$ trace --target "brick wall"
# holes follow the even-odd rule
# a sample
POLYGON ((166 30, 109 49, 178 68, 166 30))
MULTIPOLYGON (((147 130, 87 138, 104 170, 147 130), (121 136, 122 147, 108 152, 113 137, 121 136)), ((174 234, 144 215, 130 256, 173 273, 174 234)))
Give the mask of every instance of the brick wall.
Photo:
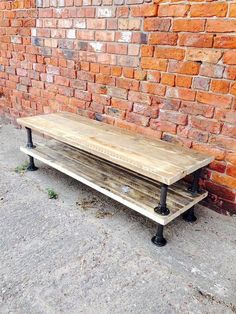
POLYGON ((154 137, 184 145, 213 155, 216 159, 204 173, 204 184, 209 191, 208 205, 218 211, 236 213, 236 99, 236 1, 208 1, 204 0, 182 1, 134 0, 36 0, 0 1, 0 113, 12 117, 52 112, 58 110, 67 110, 154 137))

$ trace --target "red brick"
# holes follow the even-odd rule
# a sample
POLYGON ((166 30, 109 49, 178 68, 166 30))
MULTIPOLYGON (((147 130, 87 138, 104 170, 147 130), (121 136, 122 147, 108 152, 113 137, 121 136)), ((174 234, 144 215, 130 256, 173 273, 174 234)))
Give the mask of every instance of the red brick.
POLYGON ((139 87, 139 82, 135 80, 131 79, 123 78, 117 78, 116 81, 116 86, 120 88, 131 90, 138 91, 139 87))
POLYGON ((202 64, 200 70, 200 75, 201 75, 209 77, 218 78, 222 78, 223 76, 224 68, 225 70, 224 66, 220 65, 207 64, 206 62, 206 64, 202 64))
POLYGON ((226 169, 226 163, 221 161, 215 161, 217 160, 213 161, 209 166, 208 165, 209 169, 222 173, 224 173, 226 169))
POLYGON ((180 46, 199 47, 205 47, 207 48, 212 47, 213 43, 213 35, 205 34, 190 34, 186 33, 184 34, 180 34, 179 37, 179 44, 180 46))
POLYGON ((181 17, 186 16, 188 11, 190 7, 189 5, 181 4, 174 4, 169 5, 161 4, 159 7, 158 12, 158 16, 162 16, 162 17, 166 16, 181 17))
POLYGON ((142 5, 131 7, 131 16, 139 17, 140 16, 148 16, 146 17, 156 16, 157 14, 157 9, 159 7, 155 4, 142 4, 142 5))
POLYGON ((197 93, 197 97, 196 98, 199 102, 211 105, 218 106, 224 108, 230 108, 230 106, 232 102, 232 97, 227 95, 220 95, 206 92, 202 92, 198 91, 197 93))
POLYGON ((215 48, 234 49, 236 48, 236 36, 217 35, 214 40, 214 46, 215 48))
POLYGON ((130 91, 128 95, 128 100, 135 102, 142 103, 151 104, 151 99, 149 95, 148 94, 132 91, 130 91))
POLYGON ((236 80, 236 67, 234 67, 230 66, 232 67, 228 67, 225 69, 224 76, 226 78, 232 80, 236 80))
POLYGON ((131 111, 132 107, 132 102, 129 101, 116 98, 113 97, 111 101, 111 103, 112 107, 117 108, 121 110, 127 110, 131 111))
POLYGON ((177 43, 178 35, 173 33, 168 33, 162 32, 164 33, 151 33, 149 36, 149 44, 160 45, 176 45, 177 43))
POLYGON ((177 19, 173 21, 173 31, 176 32, 199 32, 204 31, 205 25, 205 20, 201 19, 177 19))
POLYGON ((107 46, 107 51, 108 53, 121 54, 127 54, 128 50, 128 48, 126 44, 110 43, 108 43, 107 46))
POLYGON ((192 83, 192 77, 190 76, 184 76, 178 75, 176 76, 175 85, 181 87, 190 88, 192 83))
POLYGON ((171 21, 170 19, 156 18, 146 18, 144 21, 144 31, 169 31, 171 25, 171 21))
POLYGON ((205 183, 206 185, 207 190, 211 193, 228 200, 234 201, 235 196, 233 192, 229 189, 225 187, 223 187, 221 183, 221 185, 219 185, 210 181, 205 183))
POLYGON ((153 46, 142 46, 141 49, 141 55, 144 57, 151 57, 153 56, 154 48, 153 46))
POLYGON ((220 123, 216 120, 203 118, 203 117, 192 116, 191 119, 191 125, 195 128, 205 131, 207 131, 211 133, 219 134, 221 129, 221 123, 220 123))
POLYGON ((167 61, 163 59, 160 59, 148 57, 143 57, 141 60, 141 65, 143 69, 151 69, 156 70, 165 71, 167 67, 167 61))
POLYGON ((160 82, 161 75, 159 71, 148 71, 147 74, 147 80, 153 82, 160 82))
POLYGON ((185 114, 173 111, 162 110, 161 108, 160 112, 159 117, 161 121, 168 121, 177 124, 186 125, 187 123, 187 115, 185 114))
POLYGON ((206 29, 207 32, 211 32, 216 33, 214 32, 222 33, 227 32, 225 33, 232 32, 236 32, 236 21, 234 20, 222 20, 218 19, 216 20, 207 20, 206 29))
POLYGON ((194 149, 201 152, 212 156, 215 157, 216 160, 224 160, 225 154, 224 150, 213 146, 208 145, 210 144, 196 143, 194 141, 192 145, 193 149, 194 149))
POLYGON ((234 51, 235 50, 231 51, 230 50, 225 52, 223 57, 223 61, 225 64, 236 65, 236 50, 234 51))
POLYGON ((134 76, 134 70, 135 69, 126 67, 124 68, 123 69, 123 76, 127 78, 133 78, 134 76))
POLYGON ((207 118, 213 118, 214 108, 215 107, 207 105, 198 103, 197 106, 195 102, 189 102, 183 101, 181 106, 180 111, 188 114, 197 115, 201 115, 207 118))
POLYGON ((236 125, 230 124, 226 124, 226 122, 223 126, 222 130, 222 134, 235 138, 236 138, 236 125))
POLYGON ((227 154, 226 155, 225 160, 236 166, 236 152, 229 151, 225 153, 227 154))
POLYGON ((230 85, 228 81, 218 80, 212 80, 211 87, 211 89, 213 92, 226 94, 227 92, 228 94, 229 89, 229 85, 230 85))
POLYGON ((212 135, 209 141, 212 145, 215 145, 221 148, 228 150, 236 150, 236 139, 234 138, 221 135, 215 136, 212 135))
POLYGON ((229 15, 231 17, 236 17, 236 3, 232 3, 234 4, 230 4, 229 15))
POLYGON ((135 124, 143 126, 148 126, 149 124, 149 119, 151 118, 147 117, 143 116, 144 115, 137 114, 133 112, 128 112, 127 115, 127 119, 126 117, 127 122, 135 123, 135 124))
POLYGON ((174 74, 166 73, 162 73, 161 78, 161 83, 165 85, 174 86, 175 84, 175 76, 174 74))
POLYGON ((133 112, 138 113, 147 117, 153 118, 157 118, 158 114, 158 106, 149 106, 137 103, 134 103, 133 108, 133 112))
POLYGON ((236 187, 236 179, 230 176, 220 174, 216 172, 213 172, 212 177, 212 181, 225 186, 230 188, 235 189, 236 187))
POLYGON ((189 48, 186 52, 186 60, 193 61, 198 61, 212 63, 217 63, 221 57, 222 55, 222 51, 218 50, 209 49, 205 49, 189 48))
POLYGON ((227 165, 226 174, 235 178, 236 178, 236 166, 231 165, 227 165))
POLYGON ((226 16, 228 7, 227 3, 222 3, 216 2, 218 3, 209 3, 197 4, 193 4, 190 9, 190 16, 193 17, 211 17, 215 16, 218 17, 222 17, 226 16))
POLYGON ((55 76, 55 84, 66 86, 70 86, 69 85, 70 80, 68 78, 60 76, 55 76))
POLYGON ((174 123, 166 121, 161 121, 157 119, 151 119, 150 122, 150 127, 155 130, 158 130, 163 132, 167 132, 172 134, 176 134, 176 131, 177 125, 174 123))
POLYGON ((164 48, 156 47, 155 50, 154 56, 158 58, 167 59, 183 60, 184 58, 185 53, 184 49, 178 48, 164 48))
POLYGON ((193 128, 189 130, 188 134, 188 138, 192 139, 198 142, 207 142, 208 138, 208 134, 209 133, 205 132, 195 129, 193 129, 193 128))
POLYGON ((164 96, 165 94, 166 87, 162 85, 157 83, 143 82, 141 84, 141 89, 140 87, 141 92, 152 94, 161 95, 159 96, 164 96))
POLYGON ((199 69, 200 67, 199 63, 193 62, 186 62, 170 61, 169 64, 169 72, 171 72, 183 74, 195 75, 199 73, 199 69))

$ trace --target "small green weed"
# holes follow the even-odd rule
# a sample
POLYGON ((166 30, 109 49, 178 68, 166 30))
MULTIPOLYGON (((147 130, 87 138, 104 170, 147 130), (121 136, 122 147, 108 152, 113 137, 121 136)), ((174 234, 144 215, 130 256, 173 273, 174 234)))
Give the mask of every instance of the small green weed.
POLYGON ((20 165, 15 168, 15 172, 20 174, 24 174, 26 172, 28 165, 29 165, 27 161, 24 162, 24 163, 20 165))
POLYGON ((51 188, 47 188, 46 190, 48 194, 48 198, 51 199, 57 199, 58 198, 58 194, 51 188))

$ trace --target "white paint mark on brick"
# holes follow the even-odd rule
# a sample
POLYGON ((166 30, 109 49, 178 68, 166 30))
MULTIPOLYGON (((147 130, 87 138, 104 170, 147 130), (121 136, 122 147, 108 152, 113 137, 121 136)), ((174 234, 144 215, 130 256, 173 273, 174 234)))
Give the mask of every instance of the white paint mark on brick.
POLYGON ((85 20, 74 20, 74 26, 75 28, 84 29, 86 28, 86 24, 85 20))
POLYGON ((131 40, 132 32, 127 31, 125 32, 121 32, 121 38, 117 41, 122 42, 130 42, 131 40))
POLYGON ((76 31, 73 29, 69 29, 71 30, 67 30, 67 38, 73 39, 76 38, 76 31))
POLYGON ((37 34, 36 36, 37 32, 36 28, 31 28, 31 36, 35 36, 33 37, 37 36, 37 34))
POLYGON ((94 51, 99 52, 101 52, 102 51, 103 43, 99 42, 91 42, 93 43, 89 43, 91 47, 92 47, 94 51))
POLYGON ((115 11, 114 8, 103 8, 101 7, 96 10, 98 10, 97 12, 97 16, 100 17, 113 17, 115 15, 115 11))

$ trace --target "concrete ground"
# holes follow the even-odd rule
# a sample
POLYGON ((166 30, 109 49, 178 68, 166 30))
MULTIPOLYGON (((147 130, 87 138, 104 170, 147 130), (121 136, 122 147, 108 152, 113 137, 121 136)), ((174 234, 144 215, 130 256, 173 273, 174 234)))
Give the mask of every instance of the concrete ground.
POLYGON ((164 228, 168 245, 162 248, 155 247, 150 240, 156 229, 155 224, 149 220, 72 179, 36 161, 40 169, 35 172, 15 173, 15 167, 23 164, 27 158, 19 150, 19 146, 25 144, 25 132, 0 122, 0 291, 0 313, 28 314, 55 313, 75 314, 80 313, 159 313, 236 313, 236 218, 222 216, 210 210, 198 206, 196 213, 199 221, 190 225, 179 218, 164 228), (53 188, 60 196, 55 200, 48 199, 46 188, 53 188))

